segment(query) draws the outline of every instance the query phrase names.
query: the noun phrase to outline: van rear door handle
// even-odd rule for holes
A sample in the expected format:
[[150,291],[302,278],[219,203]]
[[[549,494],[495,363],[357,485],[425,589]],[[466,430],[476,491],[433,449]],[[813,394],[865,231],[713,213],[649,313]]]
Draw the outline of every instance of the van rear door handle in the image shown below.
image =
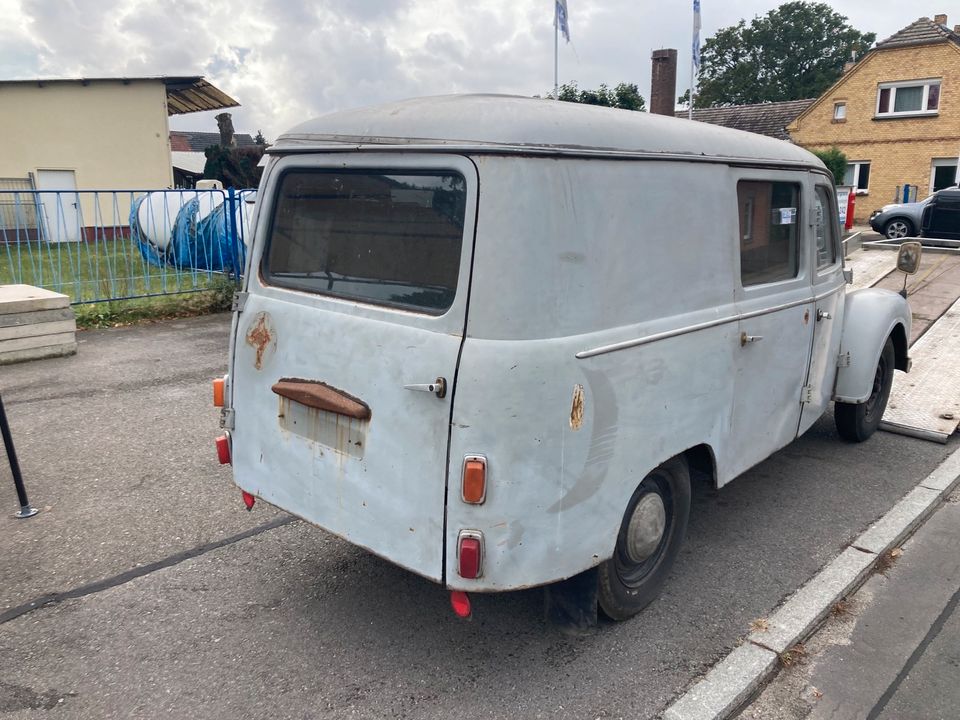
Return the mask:
[[818,308],[817,313],[817,321],[820,321],[824,319],[832,319],[832,315],[828,312]]
[[763,336],[748,335],[746,332],[741,332],[740,343],[741,341],[741,346],[745,346],[748,343],[754,343],[759,341],[763,339]]
[[442,377],[438,377],[433,383],[421,384],[412,384],[404,385],[404,388],[408,390],[434,393],[439,398],[444,398],[446,394],[446,380]]

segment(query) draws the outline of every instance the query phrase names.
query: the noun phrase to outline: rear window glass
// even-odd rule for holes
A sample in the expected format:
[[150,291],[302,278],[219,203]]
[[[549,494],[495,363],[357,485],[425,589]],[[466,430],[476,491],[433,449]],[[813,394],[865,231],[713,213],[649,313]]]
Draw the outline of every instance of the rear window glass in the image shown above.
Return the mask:
[[358,171],[324,170],[288,172],[281,177],[262,271],[268,283],[279,286],[439,315],[450,308],[455,296],[459,272],[466,202],[466,184],[463,176],[455,172],[417,173],[368,170]]
[[739,209],[741,281],[744,287],[784,280],[797,277],[799,268],[799,185],[791,183],[763,181],[740,181],[737,188]]

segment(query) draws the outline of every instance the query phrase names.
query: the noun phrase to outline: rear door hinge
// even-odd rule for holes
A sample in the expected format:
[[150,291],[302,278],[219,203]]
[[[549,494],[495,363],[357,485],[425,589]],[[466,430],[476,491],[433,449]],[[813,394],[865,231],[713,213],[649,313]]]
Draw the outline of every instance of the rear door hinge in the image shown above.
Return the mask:
[[837,368],[849,367],[851,364],[851,359],[850,352],[849,351],[838,354],[837,359]]
[[801,396],[801,403],[812,403],[814,399],[814,386],[809,384],[802,387]]
[[221,411],[219,424],[221,429],[231,430],[235,430],[235,411],[231,408],[222,408]]
[[243,312],[249,293],[244,291],[240,291],[235,293],[234,292],[231,308],[231,312]]

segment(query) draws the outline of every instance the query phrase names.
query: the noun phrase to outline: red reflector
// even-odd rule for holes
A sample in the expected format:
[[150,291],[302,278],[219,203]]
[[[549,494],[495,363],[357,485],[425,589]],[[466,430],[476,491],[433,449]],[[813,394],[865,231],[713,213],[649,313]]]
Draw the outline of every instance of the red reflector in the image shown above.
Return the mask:
[[461,535],[459,543],[459,575],[465,578],[472,579],[480,576],[481,566],[481,542],[478,537]]
[[218,457],[220,464],[231,464],[231,455],[229,439],[227,435],[223,435],[216,438],[216,446]]
[[469,618],[472,612],[469,596],[464,591],[451,591],[450,598],[451,605],[454,612],[459,618]]
[[242,491],[242,495],[243,501],[248,511],[252,509],[254,505],[256,497],[246,491]]

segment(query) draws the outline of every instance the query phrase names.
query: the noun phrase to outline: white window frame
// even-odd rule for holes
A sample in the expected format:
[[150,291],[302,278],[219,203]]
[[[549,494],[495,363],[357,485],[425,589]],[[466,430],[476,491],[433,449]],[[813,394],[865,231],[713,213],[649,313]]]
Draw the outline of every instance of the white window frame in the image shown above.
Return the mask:
[[846,108],[847,104],[846,101],[839,101],[834,103],[834,108],[833,117],[834,121],[846,121]]
[[931,168],[930,179],[928,187],[929,193],[933,192],[936,170],[939,167],[954,167],[959,169],[955,177],[956,180],[960,180],[960,159],[956,158],[948,158],[938,157],[931,160]]
[[[940,100],[936,110],[926,110],[930,87],[934,85],[939,86],[942,94],[942,78],[929,78],[927,79],[880,83],[877,91],[875,113],[876,118],[922,116],[939,115]],[[898,88],[913,87],[922,86],[923,90],[920,110],[914,110],[896,112],[892,109],[896,106],[896,93]],[[880,106],[881,90],[890,89],[889,111],[881,113]]]
[[863,165],[869,166],[873,163],[869,160],[863,161],[854,161],[847,161],[847,165],[853,165],[854,167],[852,182],[850,184],[853,190],[856,195],[869,195],[869,177],[867,188],[858,188],[860,170]]

